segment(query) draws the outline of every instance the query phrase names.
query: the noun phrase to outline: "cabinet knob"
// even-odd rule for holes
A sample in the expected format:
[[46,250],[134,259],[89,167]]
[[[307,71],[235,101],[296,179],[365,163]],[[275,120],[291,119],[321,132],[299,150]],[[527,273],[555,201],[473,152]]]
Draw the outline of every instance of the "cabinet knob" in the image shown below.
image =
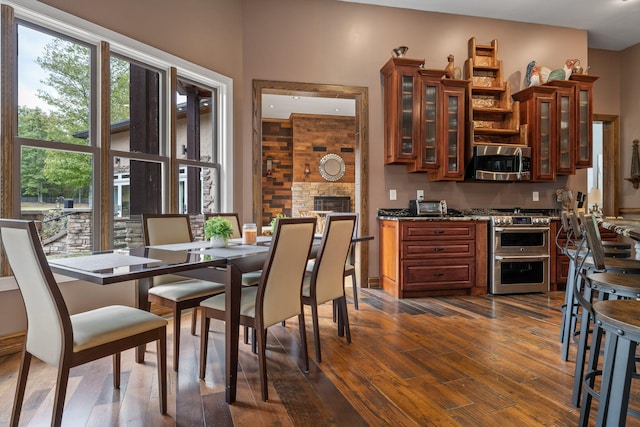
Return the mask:
[[434,233],[435,234],[439,235],[440,234],[444,234],[444,231],[442,230],[435,230]]
[[444,248],[440,247],[436,247],[435,249],[434,247],[434,252],[439,252],[444,250]]

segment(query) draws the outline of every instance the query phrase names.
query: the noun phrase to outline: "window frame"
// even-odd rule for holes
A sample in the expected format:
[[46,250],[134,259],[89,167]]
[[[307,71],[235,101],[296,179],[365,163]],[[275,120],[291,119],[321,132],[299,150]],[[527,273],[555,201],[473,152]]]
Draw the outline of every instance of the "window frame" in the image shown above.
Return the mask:
[[[0,178],[6,186],[0,191],[0,215],[7,217],[20,217],[20,180],[15,173],[20,171],[20,152],[22,146],[59,149],[89,153],[93,155],[93,250],[108,249],[112,243],[113,221],[113,193],[104,189],[112,187],[114,157],[138,158],[163,163],[163,211],[172,213],[178,209],[177,188],[179,184],[178,170],[181,165],[202,167],[204,162],[177,161],[175,153],[175,97],[174,93],[176,76],[214,90],[216,94],[215,113],[212,109],[216,135],[214,151],[218,157],[214,163],[217,169],[216,202],[219,209],[226,210],[233,208],[233,80],[228,77],[84,20],[38,2],[0,0],[2,11],[2,35],[1,58],[3,99],[0,105],[0,137],[3,145],[0,155]],[[90,144],[86,146],[33,140],[17,137],[17,22],[92,46],[92,90]],[[111,53],[123,58],[136,58],[136,62],[161,71],[163,75],[160,110],[161,158],[135,153],[110,150],[110,138],[104,128],[110,126],[108,114],[108,87],[103,70]],[[0,277],[9,273],[7,263],[0,258]],[[11,117],[11,122],[7,122],[6,117]]]

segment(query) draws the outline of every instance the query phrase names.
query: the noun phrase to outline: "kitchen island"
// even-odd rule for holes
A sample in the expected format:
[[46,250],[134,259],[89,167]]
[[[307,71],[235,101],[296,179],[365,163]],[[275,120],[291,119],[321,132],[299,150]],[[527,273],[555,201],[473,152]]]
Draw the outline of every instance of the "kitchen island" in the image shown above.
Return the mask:
[[632,219],[610,218],[605,217],[599,220],[601,227],[615,232],[620,235],[631,238],[635,241],[635,258],[640,260],[640,219]]

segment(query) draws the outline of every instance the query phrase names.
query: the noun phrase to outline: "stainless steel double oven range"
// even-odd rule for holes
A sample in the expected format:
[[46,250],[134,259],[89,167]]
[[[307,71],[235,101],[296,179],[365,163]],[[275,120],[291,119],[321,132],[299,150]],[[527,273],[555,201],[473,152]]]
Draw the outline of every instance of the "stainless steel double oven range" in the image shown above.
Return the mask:
[[517,209],[506,213],[498,212],[491,216],[489,249],[490,255],[490,292],[494,294],[504,294],[542,292],[549,290],[550,272],[550,215],[542,211],[528,212]]

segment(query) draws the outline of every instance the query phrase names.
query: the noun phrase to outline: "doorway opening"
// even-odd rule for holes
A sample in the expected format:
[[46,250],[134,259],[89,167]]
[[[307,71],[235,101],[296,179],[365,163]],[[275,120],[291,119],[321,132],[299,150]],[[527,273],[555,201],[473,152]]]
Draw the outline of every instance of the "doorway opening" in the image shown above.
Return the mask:
[[600,188],[601,211],[604,215],[611,216],[619,216],[619,210],[618,201],[619,181],[617,164],[619,156],[619,117],[616,115],[611,115],[595,114],[593,120],[593,149],[592,168],[589,169],[588,176],[588,192],[593,188]]
[[[252,155],[254,168],[253,181],[253,218],[257,221],[263,218],[263,201],[262,174],[270,171],[263,163],[262,147],[263,143],[262,128],[262,115],[263,95],[280,95],[328,98],[350,99],[355,101],[355,196],[352,202],[353,210],[360,216],[357,223],[358,235],[369,235],[368,174],[368,88],[364,87],[275,81],[253,80],[253,151]],[[355,248],[356,277],[360,286],[368,287],[368,244],[358,244]]]

